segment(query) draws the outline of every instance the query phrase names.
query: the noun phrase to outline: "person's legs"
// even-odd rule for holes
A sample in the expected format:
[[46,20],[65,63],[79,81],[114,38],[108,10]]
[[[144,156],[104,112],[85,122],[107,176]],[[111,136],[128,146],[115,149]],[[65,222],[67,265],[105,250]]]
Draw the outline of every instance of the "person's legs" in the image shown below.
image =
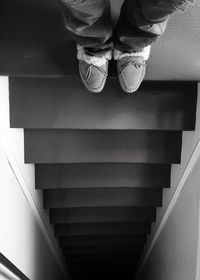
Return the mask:
[[112,53],[111,49],[112,45],[111,39],[112,35],[112,27],[110,5],[109,0],[59,0],[64,20],[65,26],[72,34],[75,41],[76,40],[78,52],[77,57],[79,61],[79,69],[81,78],[88,90],[95,92],[99,92],[104,88],[108,70],[108,60],[111,59]]
[[108,0],[59,0],[66,28],[71,31],[74,39],[78,44],[86,48],[96,49],[97,51],[108,48],[110,45],[110,39],[112,35],[112,29],[111,18],[110,5]]
[[[195,0],[125,0],[121,10],[121,12],[118,24],[116,28],[115,59],[118,60],[118,68],[120,82],[124,90],[130,92],[134,92],[140,86],[145,74],[145,62],[148,58],[150,50],[150,45],[157,40],[164,31],[169,17],[178,10],[183,11]],[[126,64],[125,71],[123,71],[123,65]],[[129,67],[127,67],[129,60],[131,62]],[[131,63],[136,59],[136,63]],[[125,62],[123,64],[122,57]],[[125,58],[125,53],[127,54]]]
[[157,40],[159,36],[163,33],[166,27],[166,24],[170,16],[177,11],[184,11],[188,6],[190,4],[194,2],[194,0],[129,0],[125,0],[121,10],[119,21],[116,30],[116,34],[117,40],[116,44],[119,49],[131,51],[131,50],[138,51],[146,46],[151,44]]

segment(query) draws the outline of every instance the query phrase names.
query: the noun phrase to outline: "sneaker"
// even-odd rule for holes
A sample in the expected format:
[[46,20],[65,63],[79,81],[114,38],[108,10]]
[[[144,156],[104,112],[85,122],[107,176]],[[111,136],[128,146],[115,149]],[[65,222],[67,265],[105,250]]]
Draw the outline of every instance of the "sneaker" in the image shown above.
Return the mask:
[[108,62],[111,58],[111,51],[107,51],[100,57],[94,56],[96,55],[91,55],[87,54],[83,47],[82,47],[78,45],[77,47],[78,53],[77,52],[77,57],[79,61],[79,71],[81,79],[83,82],[85,86],[89,91],[94,93],[98,93],[102,91],[105,85],[108,74]]
[[146,69],[146,60],[148,59],[150,52],[150,46],[143,48],[143,51],[139,52],[127,53],[122,53],[121,51],[115,50],[114,53],[114,57],[116,61],[117,59],[117,68],[119,81],[121,86],[124,91],[128,93],[132,93],[136,91],[140,86],[144,78]]

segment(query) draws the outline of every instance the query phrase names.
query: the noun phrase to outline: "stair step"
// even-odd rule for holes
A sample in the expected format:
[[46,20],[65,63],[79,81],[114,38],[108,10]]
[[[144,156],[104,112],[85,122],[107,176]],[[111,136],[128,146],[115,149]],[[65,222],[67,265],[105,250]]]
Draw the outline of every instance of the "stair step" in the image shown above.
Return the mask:
[[[72,279],[79,279],[83,280],[96,279],[130,279],[133,274],[134,269],[137,262],[128,263],[122,262],[117,262],[114,264],[113,262],[109,263],[98,263],[95,265],[85,265],[87,266],[82,265],[78,267],[75,265],[69,268],[72,276]],[[95,274],[98,274],[97,278],[96,276],[94,277]],[[79,277],[81,278],[76,278]]]
[[137,265],[137,261],[138,260],[134,259],[135,261],[130,262],[119,261],[115,263],[114,262],[104,263],[106,262],[101,263],[97,263],[92,265],[89,263],[85,265],[85,266],[81,264],[80,266],[75,264],[76,265],[71,265],[69,268],[73,279],[87,280],[94,279],[94,276],[97,272],[98,276],[96,277],[95,275],[95,279],[99,280],[102,279],[120,279],[131,279],[136,263]]
[[[0,67],[0,74],[12,76],[12,75],[21,76],[62,76],[74,74],[74,75],[78,75],[78,69],[76,61],[76,44],[70,40],[72,40],[72,35],[65,28],[58,1],[50,0],[34,0],[28,2],[25,0],[21,0],[16,2],[4,0],[1,0],[0,8],[3,9],[0,19],[0,26],[5,26],[0,31],[0,58],[1,62]],[[116,17],[120,10],[116,8],[121,5],[122,0],[111,0],[114,3],[113,16]]]
[[[119,278],[120,279],[132,279],[129,277],[124,278],[124,273],[129,271],[129,273],[134,271],[134,266],[137,264],[138,258],[137,254],[133,255],[134,254],[131,255],[127,255],[131,258],[127,259],[128,258],[122,259],[115,259],[117,258],[112,259],[108,259],[108,261],[104,261],[98,262],[99,261],[93,262],[83,262],[77,263],[77,262],[69,264],[69,268],[72,273],[72,275],[77,273],[83,276],[82,273],[85,274],[98,271],[102,273],[102,270],[104,273],[101,278],[105,279],[105,275],[111,271],[117,273],[115,272],[119,270],[124,271],[123,276],[123,277]],[[90,260],[91,258],[86,258],[92,256],[91,257],[95,258],[94,254],[82,255],[83,257],[88,259]],[[118,279],[118,277],[117,278],[115,277],[113,278],[113,272],[112,275],[109,279]],[[70,258],[76,257],[76,255],[71,255]],[[116,276],[119,276],[118,273]],[[128,254],[128,252],[125,253]]]
[[[133,269],[133,265],[134,263],[132,259],[128,260],[117,260],[106,262],[105,261],[100,263],[99,262],[93,263],[87,262],[89,263],[74,263],[69,265],[69,268],[73,275],[73,271],[77,271],[81,272],[86,270],[90,271],[92,270],[96,271],[100,269],[101,270],[110,269],[111,271],[115,269],[118,267],[123,268],[126,272],[126,269]],[[112,277],[111,279],[113,279]]]
[[195,111],[197,92],[196,85],[192,83],[151,83],[144,83],[139,90],[137,95],[127,96],[121,92],[118,82],[113,79],[109,80],[105,89],[109,93],[98,95],[91,95],[84,89],[80,79],[75,77],[66,79],[18,78],[10,78],[10,99],[11,127],[36,128],[50,128],[85,129],[136,129],[171,130],[193,130],[195,126]]
[[[47,77],[49,78],[78,77],[79,75],[77,56],[77,52],[76,43],[70,39],[71,35],[66,30],[66,34],[62,36],[67,38],[53,40],[53,39],[46,40],[38,38],[34,39],[34,37],[30,38],[23,38],[10,37],[0,38],[0,57],[1,61],[0,68],[0,75],[4,75],[12,77],[19,77],[36,78]],[[116,69],[116,63],[113,61],[111,61],[109,67],[109,77],[116,77],[117,74]],[[63,32],[63,28],[61,27],[60,33]]]
[[162,206],[162,189],[129,189],[131,188],[124,189],[114,188],[110,189],[106,188],[100,188],[98,189],[64,189],[44,190],[44,208],[60,208],[71,207],[69,208],[78,207],[120,207],[142,207],[148,206],[146,207]]
[[151,227],[151,223],[149,222],[124,222],[122,223],[93,223],[61,224],[56,224],[55,227],[55,232],[57,237],[66,236],[83,236],[87,235],[91,236],[96,235],[114,235],[135,234],[146,234],[150,232]]
[[170,165],[148,164],[36,164],[35,169],[35,184],[37,189],[64,188],[93,188],[106,187],[110,188],[115,187],[124,187],[153,188],[170,187],[170,177],[171,167]]
[[[132,262],[128,261],[126,264],[123,260],[121,263],[119,261],[115,263],[113,262],[106,263],[106,262],[101,263],[97,263],[96,265],[89,266],[89,264],[85,266],[83,265],[82,264],[79,268],[76,266],[69,267],[72,274],[72,278],[78,280],[90,280],[94,279],[94,278],[98,280],[103,279],[107,280],[108,279],[131,279],[135,266],[137,263],[137,261],[135,257]],[[84,255],[82,256],[86,256],[88,255]]]
[[123,262],[127,263],[130,262],[134,263],[134,261],[138,258],[138,254],[137,253],[133,253],[127,252],[126,254],[120,253],[116,253],[99,253],[94,256],[95,255],[89,255],[85,256],[79,255],[81,256],[72,256],[69,258],[68,256],[66,259],[69,266],[75,264],[93,264],[105,262],[108,263]]
[[[69,267],[69,268],[73,276],[73,272],[77,273],[77,271],[82,274],[81,272],[86,272],[86,271],[91,273],[92,270],[94,272],[99,270],[102,271],[108,270],[109,271],[116,271],[116,268],[120,267],[120,269],[122,269],[127,272],[127,268],[129,270],[133,270],[133,266],[134,264],[133,260],[126,261],[126,262],[122,260],[116,261],[116,260],[114,261],[107,262],[97,263],[99,262],[93,263],[86,263],[88,264],[82,263],[84,264],[80,263],[71,264]],[[112,279],[114,278],[109,278]]]
[[[58,6],[57,1],[51,0],[39,0],[25,1],[27,0],[13,1],[1,0],[1,8],[0,26],[3,26],[0,31],[0,74],[6,75],[57,76],[72,75],[74,68],[77,74],[77,63],[75,63],[75,43],[73,48],[68,47],[69,34],[64,28],[64,24]],[[200,9],[197,5],[182,17],[177,14],[168,26],[168,33],[159,40],[152,50],[152,54],[148,66],[146,79],[157,80],[199,80],[200,69],[197,57],[199,54],[196,45],[200,37],[198,27],[198,15]],[[115,13],[119,13],[119,9],[116,9],[117,4],[122,2],[118,0],[113,0]],[[190,52],[190,59],[184,54],[189,50]],[[179,36],[174,31],[179,28]],[[187,32],[189,28],[192,32]],[[179,25],[183,26],[180,30]],[[71,55],[70,50],[73,51]]]
[[[5,36],[4,38],[0,37],[0,58],[1,62],[0,67],[0,75],[18,77],[43,77],[54,78],[67,77],[71,76],[75,77],[79,75],[78,66],[76,45],[73,41],[69,41],[69,36],[67,31],[66,33],[67,39],[54,39],[47,40],[30,38],[17,38],[12,35],[12,37]],[[198,30],[194,30],[192,40],[186,31],[182,30],[179,38],[173,35],[173,30],[171,27],[171,34],[167,40],[163,37],[152,50],[150,58],[147,65],[147,69],[145,79],[147,81],[199,81],[200,77],[199,72],[200,68],[197,62],[198,51],[194,48],[195,44],[195,37],[199,39],[200,37]],[[116,65],[114,61],[111,61],[109,67],[109,77],[116,77]],[[184,56],[187,50],[186,48],[191,49],[194,55],[189,60]],[[177,48],[187,39],[188,41],[181,51]],[[163,45],[165,45],[165,50],[167,55],[163,56]],[[183,67],[185,62],[188,62],[188,67]],[[179,51],[179,61],[177,57],[177,51]],[[169,41],[173,41],[173,46],[171,45]],[[172,53],[172,47],[176,50]],[[161,66],[160,59],[162,59],[162,64]],[[4,23],[2,26],[6,26]]]
[[[117,262],[116,260],[116,263],[112,262],[106,263],[107,262],[92,264],[89,263],[85,265],[79,264],[81,265],[74,264],[70,266],[70,270],[72,274],[73,279],[78,279],[74,276],[74,272],[76,274],[80,274],[80,276],[88,274],[96,275],[94,274],[98,272],[97,271],[103,272],[102,277],[101,279],[105,279],[105,276],[103,278],[103,275],[106,275],[106,276],[110,273],[112,275],[109,279],[116,279],[116,276],[118,277],[119,276],[118,274],[113,278],[113,274],[118,272],[121,273],[124,271],[124,273],[123,274],[132,272],[134,268],[135,263],[130,261],[129,262],[119,261]],[[123,279],[126,279],[131,279],[129,276]],[[121,280],[124,277],[120,278]]]
[[113,130],[111,131],[101,130],[29,130],[25,129],[25,162],[28,163],[106,163],[180,163],[182,132],[158,131],[120,130]]
[[103,207],[99,208],[91,208],[84,208],[50,209],[50,221],[52,224],[65,223],[94,223],[100,222],[98,223],[107,222],[125,222],[148,221],[155,221],[156,215],[156,209],[152,207],[137,207],[133,208],[127,207]]
[[117,245],[119,246],[113,245],[107,245],[103,246],[101,245],[99,246],[83,246],[65,247],[63,248],[64,254],[65,256],[70,255],[87,255],[99,253],[122,252],[136,252],[136,253],[141,251],[142,247],[141,245]]
[[[96,270],[98,269],[90,270],[86,271],[86,270],[81,271],[77,270],[73,271],[72,276],[73,279],[80,280],[93,280],[95,274],[95,280],[103,280],[101,279],[108,280],[113,279],[117,280],[124,279],[132,279],[133,273],[135,267],[133,264],[132,269],[124,269],[123,267],[119,266],[120,267],[115,267],[112,269],[108,269]],[[136,261],[135,266],[137,263]],[[98,274],[97,272],[98,270]]]
[[120,266],[116,268],[116,266],[112,269],[99,269],[99,270],[95,268],[94,270],[87,270],[89,271],[84,270],[82,271],[76,270],[72,272],[72,278],[78,280],[93,280],[95,274],[95,280],[103,280],[101,279],[108,280],[113,279],[117,280],[124,279],[132,279],[134,269],[137,262],[132,266],[132,269],[127,269],[127,267],[120,267]]
[[[1,0],[0,8],[3,9],[0,19],[0,26],[5,26],[0,31],[0,58],[1,62],[0,67],[0,73],[5,75],[40,76],[52,75],[61,76],[69,75],[72,73],[78,73],[76,58],[76,44],[69,40],[72,40],[72,34],[65,29],[63,19],[61,15],[60,8],[57,1],[51,0],[33,0],[28,2],[25,0],[21,0],[16,2],[4,0]],[[119,12],[116,8],[112,11],[115,18]],[[122,0],[115,1],[115,6],[119,7],[122,1]]]
[[82,246],[105,245],[116,245],[116,246],[124,244],[141,244],[145,243],[146,239],[146,236],[144,235],[103,235],[105,236],[99,235],[95,235],[93,236],[81,236],[65,237],[61,237],[59,238],[59,242],[62,247],[78,246]]
[[96,274],[96,270],[97,272],[96,268],[95,271],[85,271],[85,273],[77,270],[74,272],[73,270],[72,278],[78,280],[93,280],[95,275],[95,276],[95,280],[103,280],[101,279],[108,280],[113,279],[117,280],[124,279],[131,279],[131,278],[133,274],[134,267],[133,265],[131,273],[129,270],[128,272],[126,268],[124,271],[122,267],[119,272],[119,269],[110,271],[99,270],[97,275],[94,274]]
[[35,184],[37,189],[64,188],[93,188],[106,187],[110,188],[115,187],[155,188],[170,187],[170,177],[171,167],[170,165],[148,164],[36,164],[35,169]]

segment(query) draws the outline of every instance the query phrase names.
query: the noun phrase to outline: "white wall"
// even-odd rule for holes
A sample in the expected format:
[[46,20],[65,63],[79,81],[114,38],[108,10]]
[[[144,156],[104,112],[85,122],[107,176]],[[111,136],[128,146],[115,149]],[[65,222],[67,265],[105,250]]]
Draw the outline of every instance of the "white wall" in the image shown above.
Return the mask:
[[[197,246],[198,219],[199,211],[199,203],[200,195],[199,190],[200,174],[199,170],[200,166],[199,158],[200,154],[200,90],[198,96],[196,118],[196,128],[195,132],[183,132],[183,138],[181,164],[172,166],[171,179],[171,189],[164,189],[163,200],[163,207],[157,209],[157,221],[153,224],[151,234],[148,239],[147,245],[144,251],[143,258],[143,262],[142,273],[137,279],[144,280],[163,280],[180,280],[195,279],[196,260],[197,254],[196,250]],[[182,183],[186,179],[187,179],[182,188],[180,188]],[[166,213],[170,213],[170,214],[166,219]],[[144,264],[144,258],[146,262]]]
[[199,217],[200,185],[200,159],[198,162],[187,181],[174,208],[171,213],[146,263],[139,278],[141,280],[200,280],[195,278],[196,276],[197,253],[198,241]]
[[64,260],[59,248],[52,229],[48,221],[48,214],[43,210],[42,203],[42,193],[35,190],[34,175],[34,165],[24,165],[24,154],[23,129],[9,129],[9,104],[8,81],[7,77],[0,77],[0,252],[3,254],[29,278],[32,280],[60,280],[69,279],[65,266]]
[[9,270],[4,266],[1,264],[0,265],[0,280],[20,280],[19,277],[18,277]]

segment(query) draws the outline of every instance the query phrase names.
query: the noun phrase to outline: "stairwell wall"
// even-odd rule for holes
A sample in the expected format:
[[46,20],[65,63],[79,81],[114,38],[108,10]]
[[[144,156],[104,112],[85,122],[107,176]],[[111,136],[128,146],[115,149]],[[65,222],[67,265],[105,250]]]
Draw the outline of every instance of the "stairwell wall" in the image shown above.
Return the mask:
[[[200,209],[199,211],[200,191],[199,185],[200,179],[200,144],[200,88],[199,86],[198,93],[196,119],[196,128],[195,132],[183,132],[183,141],[182,146],[181,165],[172,165],[171,178],[171,189],[164,189],[163,200],[163,207],[157,209],[157,219],[152,227],[152,231],[148,239],[139,270],[141,272],[137,275],[137,279],[142,280],[177,280],[200,279],[196,278],[197,255]],[[188,171],[188,176],[173,207],[171,205],[174,196],[180,184],[183,177]],[[159,227],[164,220],[164,224],[164,226],[159,233]],[[171,212],[165,221],[165,217],[166,211]],[[192,164],[193,158],[196,158],[196,162]],[[154,239],[157,234],[156,241]]]
[[0,252],[7,258],[31,280],[59,280],[70,279],[68,271],[66,271],[64,260],[59,249],[58,245],[48,221],[48,213],[43,210],[42,203],[42,193],[35,190],[34,173],[34,165],[24,165],[24,154],[23,129],[9,129],[9,102],[8,77],[0,77]]

